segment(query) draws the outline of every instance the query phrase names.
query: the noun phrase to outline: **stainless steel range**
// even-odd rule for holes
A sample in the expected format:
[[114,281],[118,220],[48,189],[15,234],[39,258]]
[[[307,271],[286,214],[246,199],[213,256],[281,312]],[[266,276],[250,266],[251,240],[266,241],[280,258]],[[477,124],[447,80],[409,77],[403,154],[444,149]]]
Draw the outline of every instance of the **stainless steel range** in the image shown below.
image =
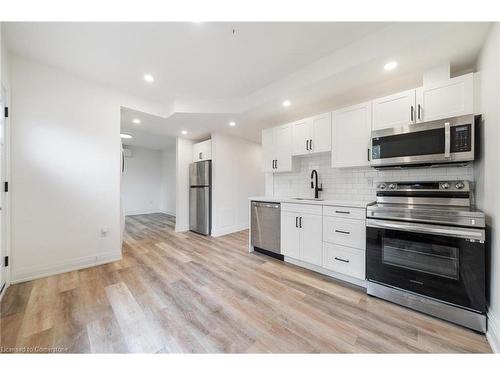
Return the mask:
[[474,210],[472,186],[468,181],[442,181],[438,182],[390,182],[377,184],[377,202],[367,208],[366,278],[367,277],[367,293],[470,328],[482,332],[486,332],[485,261],[485,222],[484,213]]

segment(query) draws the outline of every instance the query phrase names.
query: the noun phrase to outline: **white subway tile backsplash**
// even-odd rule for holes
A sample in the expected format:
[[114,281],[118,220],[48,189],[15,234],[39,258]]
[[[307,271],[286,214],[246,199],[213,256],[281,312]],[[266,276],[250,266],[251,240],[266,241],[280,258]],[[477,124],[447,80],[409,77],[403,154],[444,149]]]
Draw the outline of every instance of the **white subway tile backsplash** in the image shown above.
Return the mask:
[[473,181],[473,166],[407,169],[401,170],[390,170],[378,171],[369,167],[345,168],[331,168],[331,160],[328,154],[302,157],[295,157],[295,171],[286,173],[278,173],[274,175],[274,195],[282,197],[313,197],[314,193],[310,186],[310,175],[312,170],[317,169],[319,176],[319,182],[323,184],[323,190],[320,194],[322,198],[329,199],[364,200],[375,200],[376,184],[382,181],[411,181],[446,180],[468,180]]

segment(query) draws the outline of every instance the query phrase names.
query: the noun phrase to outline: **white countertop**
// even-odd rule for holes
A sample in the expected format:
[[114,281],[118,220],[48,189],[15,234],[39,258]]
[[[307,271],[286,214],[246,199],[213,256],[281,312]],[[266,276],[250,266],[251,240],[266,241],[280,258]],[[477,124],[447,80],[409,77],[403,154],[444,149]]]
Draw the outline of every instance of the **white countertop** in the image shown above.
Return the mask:
[[366,208],[367,204],[368,205],[374,202],[373,201],[369,201],[341,200],[300,200],[292,198],[276,197],[257,196],[255,197],[249,197],[249,201],[259,201],[281,203],[287,203],[317,205],[334,206],[353,207]]

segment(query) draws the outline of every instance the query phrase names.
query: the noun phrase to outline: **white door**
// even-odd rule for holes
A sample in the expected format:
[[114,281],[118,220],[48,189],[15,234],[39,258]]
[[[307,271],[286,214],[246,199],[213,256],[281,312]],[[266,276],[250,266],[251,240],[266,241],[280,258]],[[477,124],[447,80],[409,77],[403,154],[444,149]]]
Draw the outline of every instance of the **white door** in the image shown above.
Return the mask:
[[299,221],[300,231],[300,260],[316,265],[321,266],[322,264],[322,216],[318,215],[301,213]]
[[298,224],[298,220],[299,214],[295,212],[283,211],[281,213],[281,250],[282,254],[288,257],[299,259],[300,255],[299,247],[300,245],[300,240]]
[[306,119],[292,124],[292,155],[302,155],[310,153],[310,149],[309,144],[312,138],[311,125],[311,119]]
[[417,121],[420,122],[437,120],[457,116],[472,114],[474,105],[473,100],[474,93],[473,90],[473,73],[468,74],[456,77],[442,83],[420,87],[416,91],[417,115]]
[[310,147],[314,153],[319,152],[324,152],[331,151],[331,112],[329,112],[324,114],[316,116],[312,118],[312,139]]
[[372,109],[371,102],[367,102],[339,110],[332,113],[332,167],[352,167],[369,165],[369,147],[372,119]]
[[1,109],[0,118],[0,292],[4,289],[6,281],[6,269],[5,265],[6,249],[6,227],[5,229],[6,221],[6,193],[4,187],[6,179],[6,142],[5,140],[6,130],[5,107],[7,106],[5,89],[1,85],[0,90],[0,111]]
[[292,128],[290,124],[286,124],[275,128],[274,140],[276,160],[276,167],[275,171],[280,172],[292,171]]
[[407,125],[415,122],[416,118],[415,89],[406,91],[373,100],[373,122],[372,129],[375,130]]
[[263,158],[263,172],[274,172],[274,157],[275,153],[274,146],[274,128],[269,128],[271,129],[266,129],[262,130],[262,139],[261,144],[262,142]]

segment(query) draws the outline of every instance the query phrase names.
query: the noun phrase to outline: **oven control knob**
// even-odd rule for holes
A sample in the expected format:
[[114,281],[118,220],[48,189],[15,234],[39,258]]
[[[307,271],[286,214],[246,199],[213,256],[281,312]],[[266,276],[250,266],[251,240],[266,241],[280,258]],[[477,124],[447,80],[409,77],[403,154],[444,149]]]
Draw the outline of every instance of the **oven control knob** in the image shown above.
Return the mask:
[[378,185],[378,189],[383,190],[387,189],[386,188],[386,184],[382,183]]
[[458,189],[463,189],[464,187],[464,183],[462,182],[457,182],[455,186],[457,190]]
[[396,184],[390,184],[389,187],[389,189],[393,190],[396,189]]
[[448,183],[444,183],[441,185],[442,189],[448,189],[450,188],[450,184]]

